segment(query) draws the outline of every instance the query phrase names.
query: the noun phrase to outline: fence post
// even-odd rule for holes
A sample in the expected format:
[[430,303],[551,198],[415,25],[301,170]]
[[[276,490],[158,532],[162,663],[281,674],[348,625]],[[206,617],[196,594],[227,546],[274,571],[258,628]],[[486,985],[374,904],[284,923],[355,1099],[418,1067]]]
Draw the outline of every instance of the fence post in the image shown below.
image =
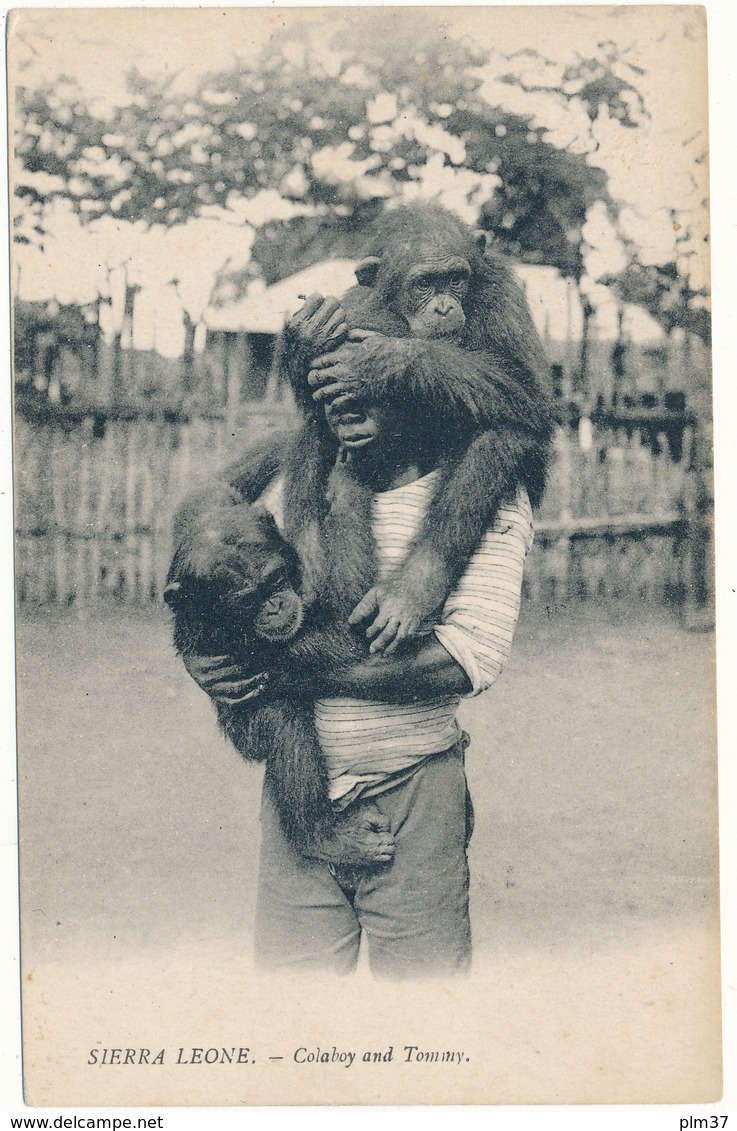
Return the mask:
[[689,389],[689,399],[695,418],[691,436],[690,451],[681,453],[681,460],[688,461],[684,496],[686,523],[683,618],[687,627],[694,630],[712,629],[714,623],[713,558],[712,546],[713,476],[713,412],[709,362],[695,355],[696,340],[687,330],[683,335],[681,344],[682,370]]
[[554,555],[556,579],[556,600],[561,604],[569,597],[569,584],[571,547],[570,527],[573,515],[572,498],[572,480],[573,472],[572,449],[572,432],[570,422],[567,417],[563,422],[559,432],[558,452],[559,464],[559,474],[558,483],[560,494],[559,518],[562,530],[560,536],[557,540]]
[[711,552],[712,535],[710,515],[712,505],[710,475],[710,441],[703,425],[698,419],[693,429],[689,464],[690,482],[686,486],[684,501],[686,516],[686,533],[684,569],[683,618],[687,628],[694,630],[708,630],[713,627],[714,613],[712,602],[711,569],[713,556]]
[[240,401],[241,387],[241,368],[239,364],[237,349],[237,334],[228,331],[225,336],[225,366],[226,388],[226,419],[228,428],[230,432],[234,431]]

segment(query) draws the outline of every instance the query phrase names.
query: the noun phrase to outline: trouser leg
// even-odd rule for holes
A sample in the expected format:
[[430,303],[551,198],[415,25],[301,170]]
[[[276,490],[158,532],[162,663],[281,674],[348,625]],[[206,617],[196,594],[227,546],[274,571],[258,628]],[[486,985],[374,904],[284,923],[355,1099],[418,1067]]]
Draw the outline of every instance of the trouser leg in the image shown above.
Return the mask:
[[393,864],[357,881],[354,907],[368,938],[370,967],[375,975],[390,978],[417,978],[467,973],[471,957],[471,936],[468,899],[469,878],[466,851],[470,828],[470,799],[468,795],[461,745],[446,753],[430,759],[406,783],[373,799],[390,822],[397,841]]
[[254,939],[256,962],[263,967],[289,969],[322,970],[343,974],[352,973],[357,963],[360,938],[360,925],[351,904],[326,864],[305,859],[293,849],[284,835],[267,786],[262,797],[261,822],[261,841]]

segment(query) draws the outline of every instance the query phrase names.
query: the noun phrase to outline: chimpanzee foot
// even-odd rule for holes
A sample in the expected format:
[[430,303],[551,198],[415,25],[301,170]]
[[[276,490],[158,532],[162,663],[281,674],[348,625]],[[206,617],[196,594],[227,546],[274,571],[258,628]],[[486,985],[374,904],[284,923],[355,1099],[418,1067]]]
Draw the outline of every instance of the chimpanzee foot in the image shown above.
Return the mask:
[[336,817],[334,833],[309,851],[309,856],[337,866],[365,869],[392,862],[394,856],[395,842],[389,823],[376,806],[365,804],[356,808],[351,807]]

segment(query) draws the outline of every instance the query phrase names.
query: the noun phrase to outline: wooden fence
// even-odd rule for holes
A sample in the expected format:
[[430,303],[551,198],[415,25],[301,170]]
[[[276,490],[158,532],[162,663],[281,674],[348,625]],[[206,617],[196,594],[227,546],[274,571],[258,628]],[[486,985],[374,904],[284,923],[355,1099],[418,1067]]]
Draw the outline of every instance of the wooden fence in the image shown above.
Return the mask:
[[[192,416],[122,407],[94,410],[33,407],[18,399],[15,424],[16,568],[18,600],[27,605],[57,604],[83,609],[108,602],[148,605],[159,602],[170,559],[172,513],[179,499],[234,456],[248,438],[293,421],[291,408],[273,402],[243,406],[236,420],[222,412]],[[548,491],[536,522],[536,542],[527,568],[525,585],[529,599],[555,606],[574,598],[628,597],[650,601],[673,601],[703,607],[709,604],[711,573],[708,473],[704,471],[703,440],[689,414],[627,411],[572,418],[558,429]]]
[[713,600],[710,457],[709,444],[694,416],[683,411],[670,413],[657,409],[648,411],[625,409],[582,417],[559,429],[548,489],[536,523],[536,545],[527,568],[526,583],[529,597],[555,606],[573,598],[628,597],[645,601],[672,602],[684,606],[689,619],[704,620]]

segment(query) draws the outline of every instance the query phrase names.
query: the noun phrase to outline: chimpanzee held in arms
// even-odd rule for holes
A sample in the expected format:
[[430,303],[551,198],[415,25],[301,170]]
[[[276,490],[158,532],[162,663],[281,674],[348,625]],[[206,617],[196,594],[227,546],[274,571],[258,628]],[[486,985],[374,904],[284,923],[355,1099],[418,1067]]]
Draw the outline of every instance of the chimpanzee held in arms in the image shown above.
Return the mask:
[[386,584],[372,585],[352,613],[352,623],[371,618],[367,633],[373,649],[392,651],[440,608],[491,523],[500,504],[524,484],[534,507],[543,494],[553,419],[547,364],[523,293],[504,258],[486,251],[486,238],[438,206],[416,205],[385,212],[356,271],[358,282],[341,303],[314,295],[286,326],[282,354],[284,369],[306,414],[305,445],[312,465],[335,453],[334,441],[321,430],[309,398],[352,420],[343,448],[363,443],[362,404],[373,401],[390,408],[393,418],[420,440],[428,462],[441,470],[440,485],[419,532],[401,568]]
[[[192,662],[199,666],[201,686],[206,687],[211,656],[221,693],[214,697],[220,727],[246,760],[265,761],[267,783],[287,839],[303,855],[343,867],[366,869],[392,860],[394,839],[381,813],[369,804],[335,813],[329,799],[326,767],[315,731],[313,705],[326,681],[368,658],[366,638],[349,625],[349,611],[375,574],[373,537],[360,508],[366,491],[382,490],[410,451],[422,466],[432,466],[432,446],[389,410],[365,403],[360,416],[360,440],[355,440],[355,412],[326,410],[325,418],[337,442],[345,446],[352,458],[336,461],[324,485],[327,507],[312,553],[313,585],[303,585],[299,557],[279,532],[271,514],[260,505],[247,503],[228,477],[185,502],[176,519],[175,552],[163,596],[174,614],[174,644],[192,673]],[[442,436],[458,422],[458,410],[439,405],[436,424]],[[321,559],[322,580],[316,584],[316,559]]]
[[[379,232],[358,272],[360,283],[340,303],[314,295],[285,328],[281,361],[303,411],[303,424],[295,435],[270,438],[249,448],[225,477],[241,501],[255,502],[275,479],[282,481],[282,533],[298,555],[302,573],[302,595],[308,608],[328,608],[336,621],[356,623],[374,612],[372,651],[391,650],[434,614],[458,579],[503,500],[523,484],[535,502],[541,496],[551,421],[543,358],[529,312],[507,265],[482,253],[480,238],[440,208],[414,207],[386,213]],[[370,504],[380,482],[382,460],[371,456],[393,447],[412,451],[422,474],[437,467],[441,473],[433,501],[397,578],[377,587]],[[373,399],[386,410],[384,434],[376,435],[370,404]],[[216,686],[193,667],[190,673],[217,699]],[[200,641],[193,652],[232,655]],[[347,341],[349,324],[360,328],[359,341]]]
[[[353,630],[316,604],[307,610],[299,593],[300,573],[297,557],[278,532],[272,516],[263,510],[240,502],[224,485],[197,502],[193,500],[178,515],[178,543],[163,596],[173,613],[175,646],[181,655],[230,655],[241,680],[253,677],[254,690],[234,702],[216,701],[219,726],[245,759],[266,762],[266,776],[286,836],[302,854],[335,864],[365,867],[388,862],[393,854],[393,838],[380,812],[364,807],[359,818],[350,810],[336,818],[329,800],[326,770],[314,726],[310,680],[330,667],[344,666],[366,654],[365,642],[359,643]],[[267,670],[270,694],[255,697]]]

